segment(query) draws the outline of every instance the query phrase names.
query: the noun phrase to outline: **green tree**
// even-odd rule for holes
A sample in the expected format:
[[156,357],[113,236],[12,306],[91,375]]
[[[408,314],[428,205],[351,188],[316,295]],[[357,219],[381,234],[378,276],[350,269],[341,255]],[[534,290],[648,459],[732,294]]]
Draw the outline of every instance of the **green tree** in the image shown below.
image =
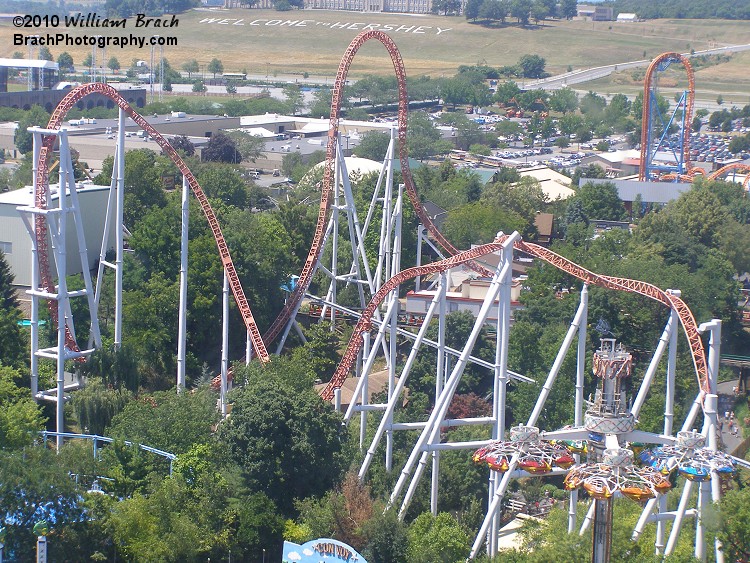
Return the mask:
[[410,525],[408,533],[409,542],[408,553],[408,561],[416,563],[453,563],[465,559],[469,552],[469,536],[467,532],[456,520],[453,516],[442,511],[437,516],[427,513],[422,514]]
[[264,139],[260,136],[251,134],[241,131],[231,131],[226,134],[234,141],[235,146],[243,161],[255,162],[259,158],[261,158],[265,143]]
[[114,416],[108,430],[109,436],[144,444],[177,454],[187,451],[196,444],[207,443],[211,438],[213,425],[218,421],[219,417],[215,407],[216,401],[216,394],[207,388],[200,388],[194,392],[175,393],[174,391],[156,392],[149,396],[143,396],[136,400],[127,402],[123,410]]
[[578,106],[578,96],[576,92],[569,87],[565,87],[554,91],[550,96],[549,104],[551,110],[563,113],[563,114],[575,111]]
[[193,83],[192,90],[192,92],[197,93],[203,93],[207,91],[207,88],[202,80],[198,80]]
[[368,131],[362,135],[360,142],[354,149],[354,153],[361,158],[368,158],[377,162],[382,162],[385,157],[390,141],[390,134],[380,131]]
[[469,248],[473,244],[480,244],[492,242],[499,231],[510,233],[516,230],[523,233],[525,224],[524,219],[514,212],[500,208],[491,207],[479,202],[473,202],[462,206],[449,212],[444,225],[444,232],[447,238],[453,242],[458,248]]
[[560,12],[560,16],[569,19],[574,18],[577,14],[577,0],[561,0],[559,7]]
[[519,60],[518,65],[522,68],[524,78],[542,78],[545,74],[546,60],[538,55],[533,55],[525,54]]
[[207,70],[213,74],[213,78],[215,79],[217,74],[223,73],[224,67],[222,61],[217,58],[214,58],[208,63]]
[[182,69],[188,73],[188,79],[192,79],[192,74],[199,72],[200,68],[198,63],[196,59],[191,59],[182,64]]
[[0,365],[19,367],[24,366],[27,352],[26,340],[18,324],[21,318],[15,291],[13,274],[2,250],[0,250],[0,333],[2,337],[0,341]]
[[304,103],[302,91],[298,84],[288,84],[283,87],[283,94],[287,104],[288,104],[291,115],[295,115],[304,107]]
[[202,161],[207,161],[231,163],[238,163],[242,160],[242,156],[238,150],[235,141],[226,133],[220,131],[210,137],[209,142],[203,150],[201,154]]
[[530,13],[532,5],[532,0],[510,0],[510,14],[518,20],[519,24],[523,25],[527,25],[529,22]]
[[32,532],[32,526],[40,520],[45,519],[52,523],[51,530],[53,534],[62,533],[67,525],[84,519],[84,510],[81,500],[81,492],[70,475],[67,468],[62,465],[54,451],[46,448],[32,446],[19,451],[0,450],[0,508],[5,516],[5,522],[13,522],[12,526],[7,526],[8,532],[5,542],[6,553],[13,553],[15,558],[25,561],[35,561],[35,537]]
[[744,487],[738,490],[731,490],[726,493],[721,500],[719,513],[720,521],[718,536],[722,543],[725,556],[728,560],[739,561],[750,557],[750,545],[748,541],[750,534],[750,516],[747,511],[750,506],[750,489]]
[[376,512],[373,518],[365,524],[364,531],[367,538],[367,545],[361,553],[371,563],[407,563],[408,537],[407,526],[397,516],[396,511],[390,510],[384,513]]
[[481,5],[482,7],[483,0],[467,0],[464,10],[464,13],[467,20],[475,21],[479,16]]
[[74,62],[72,56],[66,51],[58,56],[57,62],[61,70],[65,70],[68,71],[74,68]]
[[346,461],[339,435],[340,429],[340,415],[311,391],[298,391],[284,386],[269,377],[252,381],[232,394],[232,416],[219,428],[219,440],[229,448],[230,457],[240,465],[250,488],[262,488],[277,505],[284,515],[292,509],[294,498],[299,499],[312,495],[319,495],[330,489],[343,473]]
[[42,46],[39,51],[39,58],[42,60],[52,61],[55,59],[54,58],[51,52],[47,46]]
[[20,118],[15,132],[14,141],[17,149],[22,153],[26,153],[32,150],[33,142],[33,137],[31,133],[27,131],[27,128],[32,126],[45,127],[50,119],[50,114],[45,111],[41,106],[34,105]]
[[106,388],[99,379],[89,379],[85,388],[73,395],[72,405],[79,424],[86,433],[102,435],[114,416],[120,412],[131,398],[130,392],[125,389]]
[[43,427],[44,421],[41,410],[33,400],[28,388],[21,387],[17,384],[23,380],[22,373],[9,367],[0,366],[0,448],[9,449],[15,449],[32,444]]
[[112,56],[109,60],[106,66],[114,72],[118,71],[121,67],[119,60],[116,57]]
[[620,200],[616,186],[610,182],[594,184],[596,183],[587,182],[580,187],[574,197],[580,199],[584,214],[592,219],[611,220],[626,220],[626,212],[622,200]]
[[409,156],[418,160],[422,160],[432,155],[445,153],[449,150],[450,146],[449,142],[443,141],[439,130],[435,127],[427,114],[421,110],[416,112],[411,112],[409,116],[407,141],[409,149]]

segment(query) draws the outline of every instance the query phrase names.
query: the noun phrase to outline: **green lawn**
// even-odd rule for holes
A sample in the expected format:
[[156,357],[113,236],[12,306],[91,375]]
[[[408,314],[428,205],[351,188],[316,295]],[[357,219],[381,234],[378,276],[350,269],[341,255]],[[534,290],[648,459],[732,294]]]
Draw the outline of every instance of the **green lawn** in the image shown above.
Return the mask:
[[[387,30],[399,47],[409,75],[453,75],[460,64],[484,63],[494,66],[514,64],[524,53],[539,54],[547,60],[547,69],[553,73],[563,72],[570,66],[574,68],[594,66],[652,57],[669,50],[686,51],[714,46],[719,39],[723,43],[750,43],[750,29],[746,22],[679,20],[660,20],[638,23],[552,21],[538,27],[521,28],[513,24],[492,28],[467,22],[464,17],[451,17],[307,10],[280,13],[275,11],[237,9],[217,11],[196,10],[180,15],[178,28],[136,29],[131,18],[126,29],[70,29],[71,35],[96,34],[121,36],[125,34],[177,36],[178,47],[165,47],[164,55],[177,69],[184,61],[195,58],[204,67],[214,57],[222,59],[226,71],[245,71],[251,74],[309,74],[333,77],[346,47],[358,31],[368,26]],[[365,44],[350,69],[353,76],[369,73],[388,74],[393,70],[385,49],[378,44]],[[747,83],[747,58],[726,64],[726,86],[741,90],[736,81]],[[134,59],[150,59],[150,49],[109,47],[105,56],[116,56],[124,67]],[[15,51],[27,52],[27,48],[13,46],[12,34],[17,31],[7,20],[0,24],[0,56],[8,57]],[[90,47],[50,47],[55,57],[66,49],[78,64],[91,51]],[[711,76],[713,88],[722,83]]]

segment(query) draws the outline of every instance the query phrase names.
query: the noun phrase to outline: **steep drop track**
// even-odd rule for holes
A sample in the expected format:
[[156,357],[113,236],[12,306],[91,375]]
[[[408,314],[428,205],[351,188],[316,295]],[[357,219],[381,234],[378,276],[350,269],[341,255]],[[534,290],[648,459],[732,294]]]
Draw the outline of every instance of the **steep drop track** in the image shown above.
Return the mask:
[[[217,218],[197,180],[176,151],[167,141],[110,86],[102,83],[93,83],[77,87],[64,97],[51,116],[47,129],[59,130],[67,113],[79,100],[94,92],[101,94],[112,100],[154,139],[175,164],[186,179],[199,202],[202,210],[207,219],[217,245],[220,257],[236,302],[251,338],[255,353],[263,363],[269,361],[269,356],[257,326],[240,282]],[[50,135],[44,137],[38,163],[35,203],[37,208],[46,209],[48,204],[47,198],[49,175],[49,161],[52,156],[55,137]],[[48,293],[55,293],[55,287],[50,270],[47,243],[47,228],[45,215],[37,215],[35,221],[35,230],[40,269],[41,284]],[[79,350],[68,326],[66,324],[66,346],[71,350]],[[58,323],[56,301],[49,300],[48,306],[53,323]],[[65,193],[61,189],[60,198]]]

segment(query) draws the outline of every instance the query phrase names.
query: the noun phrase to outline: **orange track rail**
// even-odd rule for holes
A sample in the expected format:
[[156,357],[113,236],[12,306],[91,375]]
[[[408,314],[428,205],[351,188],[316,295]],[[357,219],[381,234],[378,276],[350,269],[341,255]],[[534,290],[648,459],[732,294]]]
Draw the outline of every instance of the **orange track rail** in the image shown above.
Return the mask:
[[667,60],[679,61],[685,68],[688,80],[688,92],[686,102],[683,138],[683,145],[685,170],[689,172],[691,168],[690,161],[690,132],[694,107],[695,89],[694,72],[688,59],[679,53],[669,52],[660,55],[653,60],[647,70],[644,82],[642,127],[639,181],[648,181],[645,177],[647,153],[648,149],[649,119],[651,113],[650,102],[650,92],[654,75],[657,71],[660,63]]
[[[98,83],[93,83],[77,87],[64,97],[51,116],[47,128],[55,130],[59,129],[67,113],[79,100],[92,93],[96,92],[111,99],[154,139],[175,164],[186,179],[199,202],[202,210],[207,219],[217,245],[220,257],[236,302],[251,338],[256,355],[264,362],[269,361],[269,356],[253,316],[235,268],[227,245],[215,214],[198,182],[179,155],[169,143],[109,85]],[[49,164],[55,140],[55,136],[46,136],[43,141],[38,164],[35,204],[37,208],[47,209],[47,189],[49,178]],[[47,292],[54,293],[55,289],[49,266],[49,257],[47,245],[47,228],[45,215],[36,215],[35,228],[40,268],[41,283]],[[78,350],[77,344],[66,324],[66,346],[72,350]],[[48,304],[53,323],[58,323],[57,308],[54,301],[49,301]]]
[[[405,68],[399,51],[393,40],[385,33],[375,30],[370,30],[361,33],[355,37],[347,48],[341,60],[334,85],[329,125],[328,142],[318,220],[311,248],[302,270],[294,292],[290,296],[284,308],[264,336],[264,341],[269,345],[287,324],[309,286],[321,253],[327,218],[334,179],[335,143],[338,133],[340,111],[346,79],[353,59],[360,47],[369,40],[376,40],[383,44],[391,57],[397,80],[399,93],[398,120],[399,159],[407,195],[420,221],[432,236],[447,253],[453,255],[459,252],[438,230],[425,211],[417,193],[409,167],[407,143],[408,100]],[[470,261],[468,265],[483,275],[488,276],[492,273],[476,262]]]
[[734,170],[741,171],[746,173],[746,177],[743,183],[743,187],[746,191],[750,186],[750,164],[740,163],[734,163],[723,166],[706,177],[710,180],[715,180],[727,173]]
[[[577,278],[588,284],[639,294],[662,303],[676,311],[687,337],[700,387],[704,394],[709,392],[708,370],[704,348],[697,325],[691,311],[681,299],[662,290],[651,284],[635,280],[605,276],[594,273],[547,249],[535,244],[521,241],[514,244],[514,248],[532,255]],[[332,400],[335,389],[340,388],[354,364],[363,343],[362,335],[372,329],[372,317],[375,311],[389,293],[400,284],[415,277],[443,271],[468,262],[486,254],[500,250],[507,236],[503,236],[495,241],[455,255],[447,259],[427,265],[408,269],[397,274],[383,285],[363,311],[360,319],[355,327],[349,343],[343,357],[332,378],[321,394],[322,398]]]

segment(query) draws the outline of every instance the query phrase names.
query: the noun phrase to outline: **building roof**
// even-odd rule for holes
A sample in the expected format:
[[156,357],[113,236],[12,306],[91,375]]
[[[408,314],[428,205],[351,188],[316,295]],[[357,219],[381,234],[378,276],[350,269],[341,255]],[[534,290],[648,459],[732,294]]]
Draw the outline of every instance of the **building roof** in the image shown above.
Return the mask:
[[613,183],[616,187],[618,191],[618,195],[621,200],[627,202],[633,202],[639,194],[643,202],[648,203],[666,203],[678,198],[682,193],[688,191],[692,188],[692,184],[688,183],[660,182],[642,182],[635,180],[611,179],[600,179],[582,178],[580,183]]
[[7,58],[0,58],[0,67],[11,68],[23,68],[28,69],[39,68],[53,70],[58,70],[60,66],[56,62],[44,60],[31,60]]
[[617,17],[618,22],[619,21],[624,21],[637,20],[638,18],[637,14],[633,13],[619,13]]
[[575,192],[570,188],[571,180],[570,178],[553,170],[546,166],[541,166],[523,170],[519,170],[519,174],[523,177],[531,177],[538,181],[542,190],[549,200],[553,201],[559,199],[563,200],[572,196]]
[[[35,206],[35,200],[32,186],[22,188],[0,194],[0,205],[21,206]],[[83,181],[76,184],[78,192],[85,191],[89,192],[105,190],[109,190],[110,186],[95,185],[90,181]],[[50,184],[50,194],[52,200],[57,200],[58,196],[59,184]]]

